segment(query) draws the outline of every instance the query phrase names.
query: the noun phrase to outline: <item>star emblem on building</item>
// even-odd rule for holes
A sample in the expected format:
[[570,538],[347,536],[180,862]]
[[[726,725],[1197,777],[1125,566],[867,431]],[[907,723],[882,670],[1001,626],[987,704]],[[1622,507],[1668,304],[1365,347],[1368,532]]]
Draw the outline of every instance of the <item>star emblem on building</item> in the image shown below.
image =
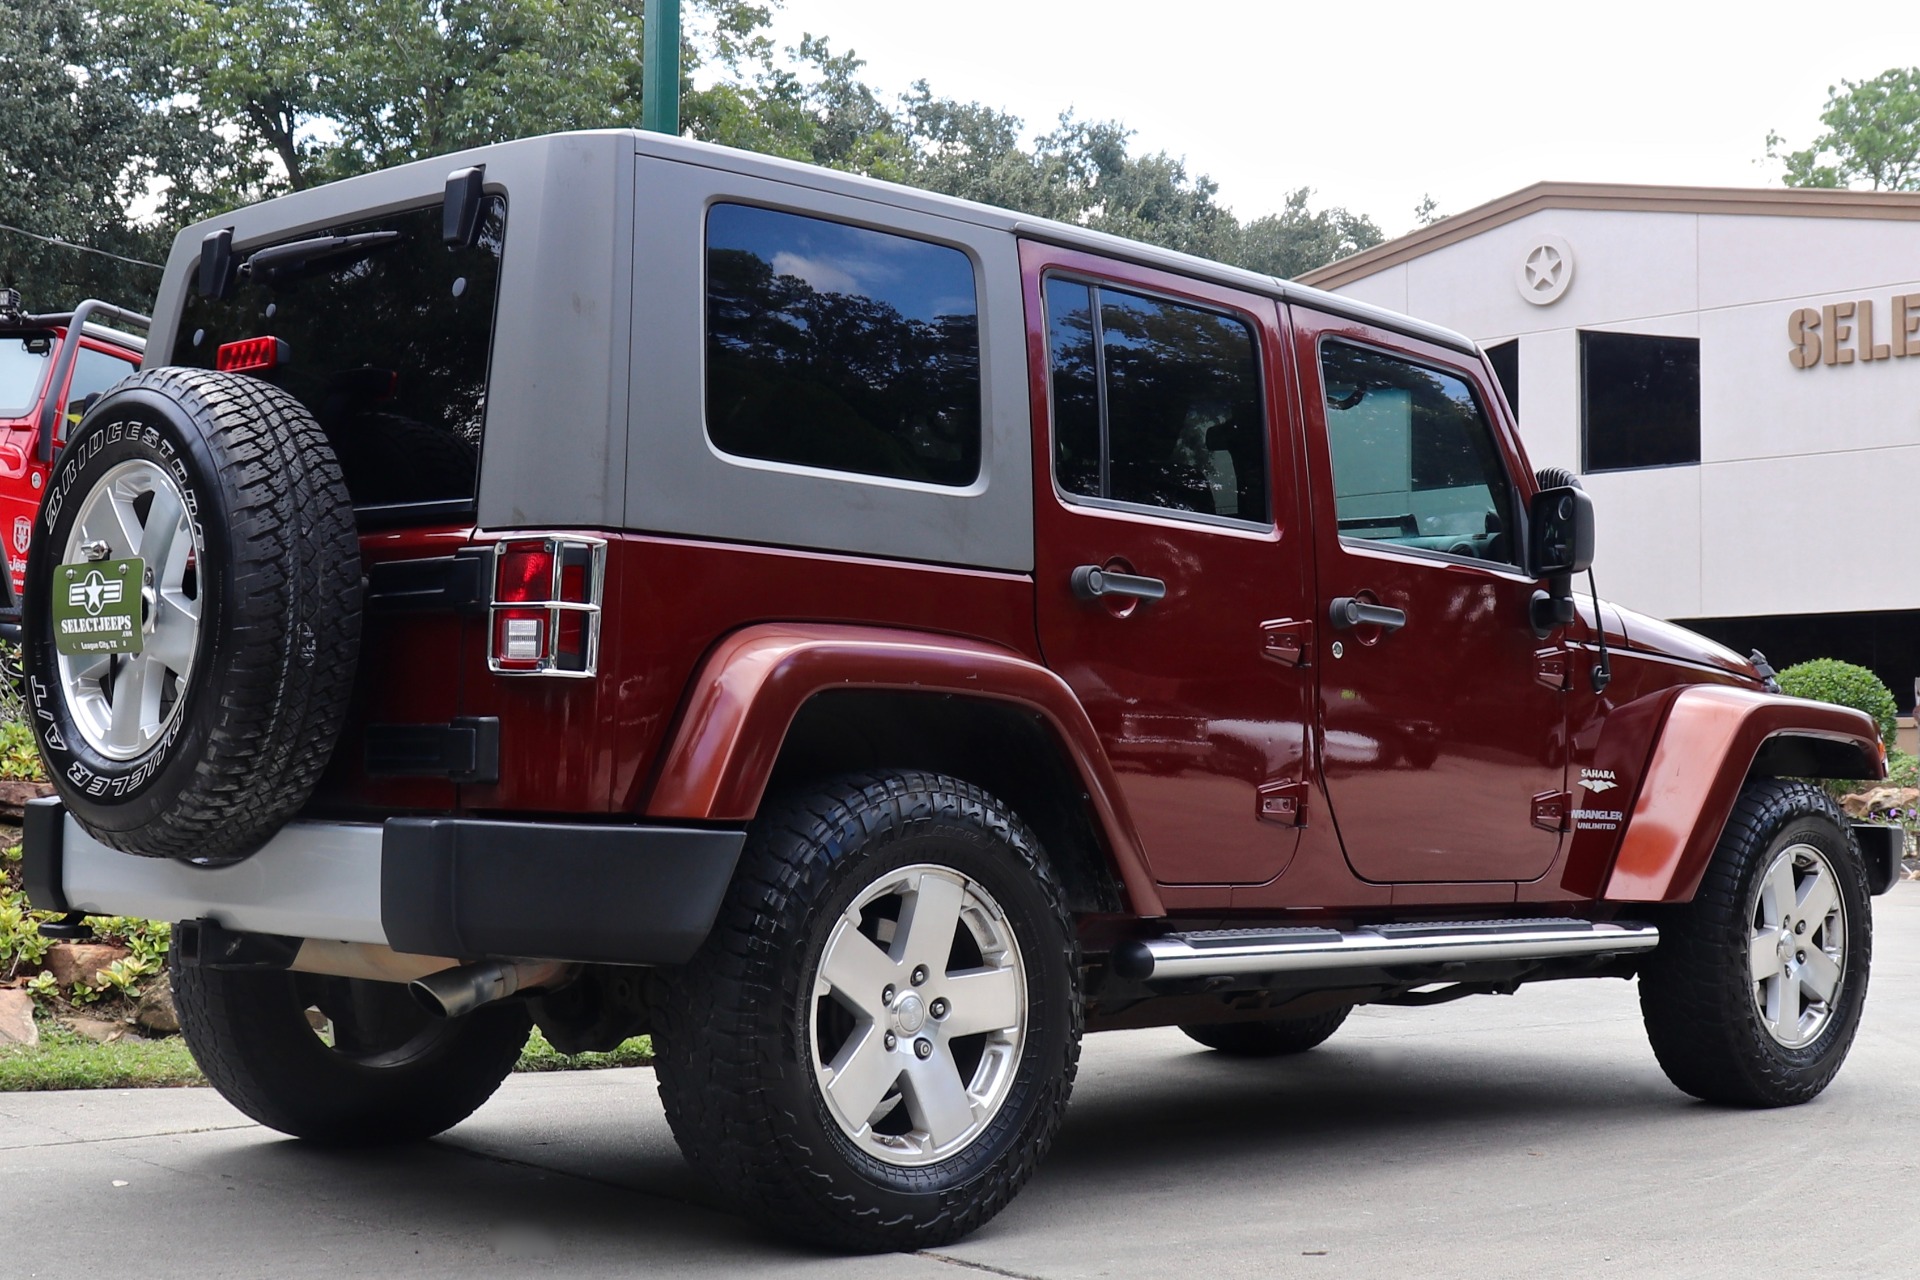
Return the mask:
[[1526,276],[1529,286],[1536,290],[1543,291],[1553,288],[1559,281],[1563,265],[1562,255],[1552,245],[1540,245],[1529,254],[1525,263]]

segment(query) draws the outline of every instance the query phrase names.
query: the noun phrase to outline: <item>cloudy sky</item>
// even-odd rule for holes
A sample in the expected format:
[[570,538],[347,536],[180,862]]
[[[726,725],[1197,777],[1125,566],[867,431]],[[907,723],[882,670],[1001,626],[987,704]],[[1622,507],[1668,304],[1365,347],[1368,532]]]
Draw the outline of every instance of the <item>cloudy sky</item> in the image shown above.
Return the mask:
[[1415,206],[1430,192],[1444,213],[1455,213],[1541,179],[1749,186],[1777,184],[1777,168],[1763,161],[1770,128],[1798,146],[1812,139],[1829,85],[1920,62],[1920,7],[1873,0],[1836,4],[1614,0],[1562,3],[1239,0],[1108,0],[785,0],[774,27],[784,42],[810,31],[866,58],[869,82],[891,93],[924,76],[937,94],[999,105],[1043,130],[1067,107],[1089,118],[1118,118],[1135,129],[1139,147],[1170,151],[1219,181],[1223,197],[1243,218],[1274,210],[1293,186],[1313,186],[1318,204],[1340,204],[1372,216],[1390,236],[1411,228]]

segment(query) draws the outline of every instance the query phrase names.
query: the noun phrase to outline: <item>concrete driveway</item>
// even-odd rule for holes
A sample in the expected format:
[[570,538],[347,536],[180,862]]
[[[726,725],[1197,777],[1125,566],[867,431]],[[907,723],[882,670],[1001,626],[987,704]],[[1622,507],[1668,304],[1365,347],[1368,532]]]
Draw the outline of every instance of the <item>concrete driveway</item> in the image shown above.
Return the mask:
[[514,1078],[477,1116],[432,1145],[367,1155],[316,1152],[249,1124],[206,1089],[0,1096],[0,1276],[123,1274],[158,1277],[765,1275],[966,1277],[1686,1276],[1817,1272],[1853,1276],[1920,1275],[1920,1022],[1920,885],[1903,884],[1876,902],[1877,954],[1865,1028],[1837,1082],[1815,1104],[1777,1112],[1736,1112],[1701,1106],[1670,1088],[1647,1049],[1630,983],[1555,983],[1428,1010],[1361,1010],[1329,1044],[1298,1060],[1239,1064],[1203,1052],[1172,1030],[1091,1037],[1064,1136],[1035,1182],[985,1231],[937,1254],[848,1260],[795,1249],[729,1212],[725,1194],[690,1175],[670,1141],[647,1070]]

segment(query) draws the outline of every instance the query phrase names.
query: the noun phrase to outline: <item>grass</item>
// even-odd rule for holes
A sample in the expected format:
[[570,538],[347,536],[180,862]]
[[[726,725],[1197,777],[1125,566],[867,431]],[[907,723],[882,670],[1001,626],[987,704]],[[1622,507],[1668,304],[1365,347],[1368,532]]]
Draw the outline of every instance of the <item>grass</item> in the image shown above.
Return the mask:
[[0,1048],[0,1092],[143,1087],[174,1087],[206,1083],[181,1038],[149,1040],[132,1036],[110,1044],[97,1044],[51,1023],[41,1023],[39,1044],[33,1047],[15,1046]]
[[643,1036],[629,1039],[610,1052],[565,1055],[554,1049],[536,1027],[515,1068],[519,1072],[542,1072],[576,1070],[590,1070],[651,1065],[653,1058],[650,1037]]
[[[41,1043],[34,1047],[12,1046],[0,1049],[0,1092],[192,1086],[206,1084],[182,1038],[146,1039],[132,1035],[110,1044],[97,1044],[50,1022],[40,1023]],[[643,1066],[652,1063],[651,1044],[644,1035],[627,1041],[610,1053],[560,1054],[535,1029],[515,1069],[521,1072],[545,1072]]]

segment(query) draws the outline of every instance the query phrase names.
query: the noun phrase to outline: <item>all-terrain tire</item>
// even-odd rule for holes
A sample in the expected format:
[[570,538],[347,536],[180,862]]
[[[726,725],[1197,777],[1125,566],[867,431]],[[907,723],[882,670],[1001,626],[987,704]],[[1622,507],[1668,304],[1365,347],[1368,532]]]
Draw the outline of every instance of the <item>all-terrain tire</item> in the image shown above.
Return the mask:
[[[68,812],[101,842],[130,853],[211,863],[235,861],[256,849],[305,803],[331,755],[345,716],[358,652],[362,585],[353,511],[337,462],[321,428],[294,397],[258,379],[206,370],[160,367],[122,382],[93,405],[55,464],[26,569],[25,657],[30,715],[53,782]],[[50,605],[63,564],[84,560],[79,522],[91,503],[97,512],[130,472],[157,478],[146,510],[154,519],[160,486],[184,503],[193,552],[173,596],[198,610],[193,639],[177,673],[149,665],[142,676],[163,682],[158,719],[141,735],[114,741],[120,726],[103,727],[116,687],[141,688],[123,675],[139,656],[111,658],[107,674],[68,686],[55,643]],[[143,614],[158,627],[185,613],[163,614],[151,586]],[[99,541],[94,552],[126,555]]]
[[[914,1250],[949,1242],[974,1230],[1005,1206],[1038,1166],[1057,1133],[1075,1074],[1083,1019],[1075,938],[1061,889],[1032,833],[994,797],[966,782],[934,773],[902,772],[852,776],[770,805],[756,822],[711,936],[691,964],[662,974],[654,1024],[657,1079],[667,1118],[688,1159],[775,1228],[844,1251]],[[829,1110],[816,1059],[816,1019],[831,1015],[834,996],[819,994],[827,948],[874,885],[931,866],[990,894],[1015,940],[1024,994],[1024,1032],[999,1109],[974,1117],[973,1136],[949,1155],[914,1165],[879,1157],[855,1140]],[[903,914],[880,938],[913,936]],[[898,1042],[909,1071],[916,1047],[909,1031]],[[903,969],[897,989],[911,990]]]
[[[214,1087],[239,1110],[263,1125],[298,1138],[333,1146],[369,1146],[423,1140],[465,1119],[491,1096],[512,1070],[532,1028],[529,1013],[521,1001],[496,1002],[457,1019],[438,1019],[417,1007],[403,985],[269,970],[220,970],[184,963],[176,946],[170,958],[172,989],[180,1025],[193,1057]],[[306,1011],[317,1008],[330,1024],[330,1045],[313,1026]]]
[[[1864,864],[1847,821],[1827,794],[1809,783],[1784,780],[1751,781],[1742,792],[1693,900],[1661,920],[1661,943],[1641,968],[1639,988],[1644,1020],[1657,1060],[1676,1087],[1703,1100],[1729,1105],[1771,1107],[1802,1103],[1821,1093],[1841,1066],[1857,1031],[1865,999],[1871,955],[1871,916]],[[1765,940],[1758,919],[1771,911],[1762,901],[1763,880],[1785,852],[1797,848],[1810,867],[1818,863],[1830,869],[1837,898],[1844,956],[1834,967],[1840,977],[1818,1030],[1806,1044],[1790,1045],[1770,1031],[1764,1005],[1766,986],[1754,978],[1756,942]],[[1817,919],[1806,931],[1779,929],[1781,952],[1808,954],[1823,932]],[[1804,996],[1795,976],[1795,1007]]]
[[1191,1039],[1212,1050],[1234,1057],[1268,1057],[1303,1053],[1326,1041],[1344,1022],[1352,1011],[1349,1006],[1317,1014],[1268,1020],[1192,1025],[1182,1025],[1179,1029]]

